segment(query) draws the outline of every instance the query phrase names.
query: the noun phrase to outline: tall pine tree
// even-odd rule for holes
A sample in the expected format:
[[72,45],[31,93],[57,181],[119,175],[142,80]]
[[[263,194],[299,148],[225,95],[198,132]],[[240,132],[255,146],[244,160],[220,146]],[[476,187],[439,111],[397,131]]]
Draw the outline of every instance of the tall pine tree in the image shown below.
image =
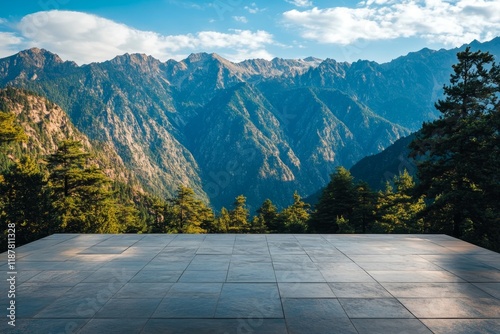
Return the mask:
[[450,85],[444,86],[445,99],[436,102],[436,107],[442,114],[435,122],[424,123],[422,130],[410,146],[413,156],[420,156],[420,162],[418,166],[419,189],[421,194],[425,194],[430,203],[424,213],[424,217],[429,225],[434,226],[435,231],[446,233],[494,248],[500,248],[499,194],[498,190],[500,170],[498,113],[500,108],[497,97],[500,90],[500,67],[495,63],[492,55],[486,52],[473,52],[469,48],[457,54],[458,63],[453,66],[453,73],[450,79]]
[[16,243],[18,246],[44,237],[58,231],[58,227],[55,223],[55,219],[50,199],[45,176],[40,170],[38,165],[29,157],[23,157],[20,161],[11,166],[8,171],[4,174],[4,180],[0,184],[0,216],[1,226],[6,227],[2,230],[7,231],[6,225],[11,224],[15,224],[16,234]]
[[193,190],[187,186],[181,185],[178,188],[176,197],[171,201],[172,205],[167,219],[169,227],[169,232],[174,233],[205,233],[212,223],[214,219],[212,210],[204,204],[201,200],[197,199]]
[[120,229],[116,215],[117,208],[110,189],[110,181],[98,167],[89,164],[90,154],[84,151],[81,142],[72,140],[65,140],[60,145],[57,151],[48,158],[49,180],[53,193],[53,202],[58,214],[61,230],[68,233],[118,233]]
[[249,211],[246,206],[246,197],[242,195],[237,196],[233,205],[233,209],[229,213],[230,217],[230,221],[228,231],[230,233],[247,233],[250,227],[248,222],[249,216]]
[[338,231],[339,227],[336,221],[342,217],[347,219],[353,212],[356,202],[356,190],[353,178],[349,171],[343,167],[337,167],[335,172],[331,176],[331,180],[324,190],[316,207],[316,210],[311,217],[310,224],[313,230],[319,233],[334,233]]
[[387,182],[386,191],[379,193],[376,209],[377,213],[377,219],[375,223],[375,231],[386,233],[422,233],[427,232],[424,227],[420,214],[425,207],[423,195],[417,198],[414,195],[415,182],[406,170],[398,176],[394,177],[394,186]]

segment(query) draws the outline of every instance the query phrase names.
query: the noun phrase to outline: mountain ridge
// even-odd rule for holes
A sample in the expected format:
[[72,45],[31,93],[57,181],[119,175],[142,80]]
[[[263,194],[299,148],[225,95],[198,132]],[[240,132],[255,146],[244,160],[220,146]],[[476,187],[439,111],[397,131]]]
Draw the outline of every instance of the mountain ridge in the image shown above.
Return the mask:
[[[61,106],[68,114],[76,127],[92,139],[112,146],[128,168],[133,171],[145,188],[163,196],[172,196],[178,184],[189,185],[202,198],[211,200],[215,207],[230,206],[235,195],[248,194],[250,206],[257,207],[266,197],[277,196],[277,204],[282,207],[291,201],[292,190],[298,190],[304,197],[313,193],[328,182],[330,174],[339,164],[349,168],[362,158],[379,152],[400,138],[418,129],[423,122],[438,117],[433,104],[442,94],[442,85],[448,81],[456,55],[454,50],[422,50],[383,64],[366,61],[343,63],[331,59],[289,60],[276,58],[270,61],[257,59],[233,63],[215,54],[193,54],[181,61],[169,60],[164,62],[144,54],[125,54],[104,62],[79,66],[43,49],[31,49],[0,60],[0,87],[13,86],[36,92]],[[210,176],[232,175],[238,167],[246,171],[232,180],[252,175],[249,180],[227,184]],[[475,46],[491,48],[500,57],[500,38]],[[248,148],[259,158],[248,165],[240,152],[246,153]],[[230,146],[217,145],[225,139]],[[212,196],[216,187],[220,188],[216,197]],[[229,119],[233,120],[234,129],[229,127]]]

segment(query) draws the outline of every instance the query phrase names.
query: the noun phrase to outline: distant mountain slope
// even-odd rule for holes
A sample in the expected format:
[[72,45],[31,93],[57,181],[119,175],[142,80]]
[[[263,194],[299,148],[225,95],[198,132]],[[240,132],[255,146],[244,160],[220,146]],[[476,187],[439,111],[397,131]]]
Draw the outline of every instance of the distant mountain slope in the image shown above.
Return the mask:
[[[384,190],[387,182],[392,182],[394,177],[407,170],[410,175],[415,176],[417,171],[416,163],[408,157],[410,152],[408,145],[415,139],[416,133],[413,133],[405,137],[399,139],[394,143],[379,153],[367,156],[359,161],[350,168],[350,172],[356,182],[367,182],[372,190],[376,191],[380,190]],[[312,205],[318,203],[324,188],[323,188],[304,199],[306,202]]]
[[[425,49],[384,64],[365,61],[342,63],[329,59],[323,61],[313,58],[298,60],[275,59],[268,61],[259,59],[233,63],[215,54],[193,54],[184,60],[163,62],[142,54],[126,54],[105,62],[79,66],[72,62],[63,62],[56,54],[34,48],[0,60],[0,87],[11,86],[26,88],[48,98],[66,111],[79,131],[115,152],[123,164],[140,182],[144,188],[164,196],[172,195],[180,182],[189,186],[202,198],[211,200],[215,207],[230,206],[235,195],[247,194],[251,206],[256,207],[268,196],[280,206],[289,204],[294,189],[304,196],[312,194],[328,182],[330,174],[338,164],[349,168],[362,158],[379,152],[400,138],[420,128],[422,122],[437,117],[433,104],[442,94],[442,85],[447,83],[458,49],[433,51]],[[473,48],[491,52],[500,59],[500,37],[486,43],[472,43]],[[252,162],[242,152],[252,152]],[[229,181],[221,179],[230,174]]]
[[[95,160],[110,178],[132,185],[139,186],[132,171],[126,168],[121,158],[111,146],[93,141],[76,129],[66,113],[57,105],[45,98],[26,91],[12,88],[0,89],[0,111],[15,113],[18,123],[27,135],[27,140],[19,144],[24,152],[43,161],[49,155],[55,152],[62,141],[70,139],[81,141],[86,151],[92,153]],[[21,152],[14,150],[7,150],[2,152],[2,159],[8,158],[3,154],[8,154],[10,159],[17,159],[16,155]]]
[[391,182],[393,178],[401,173],[406,169],[412,176],[416,175],[416,166],[413,160],[408,157],[410,152],[408,145],[412,142],[415,137],[415,133],[398,140],[383,151],[377,154],[365,157],[351,167],[350,171],[356,180],[361,180],[367,182],[373,190],[383,190],[387,181]]

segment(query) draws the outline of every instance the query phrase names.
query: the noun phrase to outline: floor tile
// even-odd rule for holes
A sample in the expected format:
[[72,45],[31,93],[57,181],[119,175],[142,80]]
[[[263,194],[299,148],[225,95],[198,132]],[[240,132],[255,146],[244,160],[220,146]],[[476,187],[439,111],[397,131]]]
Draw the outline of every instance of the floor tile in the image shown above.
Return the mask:
[[379,282],[383,282],[418,283],[426,282],[430,283],[451,282],[464,282],[464,280],[457,276],[449,272],[445,271],[367,271],[371,276]]
[[183,271],[154,270],[142,270],[139,272],[130,279],[130,282],[139,283],[172,283],[177,282]]
[[302,282],[306,283],[321,282],[325,282],[325,279],[322,274],[319,270],[303,270],[299,271],[297,270],[295,271],[275,271],[276,278],[277,282]]
[[120,282],[125,283],[131,280],[138,272],[138,270],[115,269],[115,268],[111,269],[106,267],[99,269],[89,275],[87,275],[83,282],[88,283],[97,283],[116,282]]
[[305,333],[324,334],[358,334],[358,333],[349,319],[345,318],[317,319],[312,320],[301,318],[294,317],[292,318],[287,318],[286,321],[289,334],[301,334]]
[[392,296],[383,286],[378,283],[328,283],[333,292],[337,298],[391,298]]
[[150,318],[160,303],[161,299],[160,298],[126,299],[116,299],[111,299],[95,314],[95,318],[121,318],[125,319],[140,318]]
[[0,332],[4,333],[15,334],[38,333],[66,333],[71,334],[75,333],[85,325],[90,319],[19,319],[16,323],[16,327],[1,327],[5,323],[0,324]]
[[396,298],[365,298],[345,299],[343,298],[338,300],[349,317],[350,318],[382,318],[386,319],[397,318],[415,318]]
[[498,283],[474,283],[474,287],[475,286],[484,291],[490,295],[498,299],[500,299],[500,282],[496,282]]
[[229,269],[227,276],[227,282],[276,282],[276,278],[274,270],[270,269],[269,270],[265,270],[250,268],[237,268],[235,269]]
[[173,296],[208,296],[219,296],[221,292],[223,283],[174,283],[166,294],[168,295],[164,298],[169,298]]
[[359,334],[389,334],[393,333],[402,334],[433,334],[420,320],[416,319],[392,319],[352,319],[352,322]]
[[218,296],[168,296],[163,299],[152,316],[154,318],[213,318],[214,316],[218,300]]
[[118,318],[114,319],[92,319],[77,333],[82,334],[87,334],[106,333],[113,334],[136,333],[140,333],[147,321],[147,319],[135,319]]
[[467,298],[399,298],[400,302],[418,318],[494,318],[499,316],[500,312],[500,300],[492,298],[477,298],[473,299]]
[[218,302],[215,317],[218,318],[252,318],[256,319],[275,318],[283,318],[283,313],[281,301],[273,298],[269,299],[263,298],[257,298],[245,296],[221,296]]
[[163,298],[167,293],[173,284],[174,283],[135,283],[131,282],[124,285],[113,297],[114,298]]
[[469,283],[381,283],[393,296],[398,297],[421,298],[425,297],[432,298],[449,298],[453,297],[476,298],[487,298],[491,296],[479,288]]
[[375,279],[363,270],[346,270],[342,271],[329,269],[327,270],[320,270],[327,283],[328,282],[347,282],[368,283],[374,283]]
[[324,283],[279,283],[278,285],[280,294],[282,299],[289,298],[335,298],[335,296],[328,284]]
[[142,334],[156,334],[160,333],[171,334],[184,334],[188,333],[207,334],[234,334],[251,333],[274,334],[287,334],[285,322],[283,319],[150,319],[144,327]]
[[347,319],[347,315],[343,308],[337,299],[332,298],[328,299],[321,299],[316,298],[312,299],[287,299],[283,300],[283,307],[286,320],[293,318],[305,320],[312,324],[319,319],[328,320],[339,318]]
[[222,270],[200,271],[196,270],[194,271],[190,271],[186,270],[179,279],[179,282],[198,282],[202,283],[219,282],[225,282],[228,274],[227,270]]
[[68,271],[43,271],[29,279],[28,282],[33,283],[70,283],[75,284],[79,283],[91,275],[93,273],[90,271],[75,271],[72,270]]
[[469,334],[473,333],[482,334],[498,334],[498,330],[500,327],[500,319],[423,319],[422,321],[434,334]]

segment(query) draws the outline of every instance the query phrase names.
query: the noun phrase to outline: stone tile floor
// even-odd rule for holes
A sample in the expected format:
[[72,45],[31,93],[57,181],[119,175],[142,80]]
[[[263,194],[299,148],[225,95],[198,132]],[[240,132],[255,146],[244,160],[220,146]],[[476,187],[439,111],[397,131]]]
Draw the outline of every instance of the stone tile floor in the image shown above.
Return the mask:
[[349,333],[500,333],[500,255],[445,235],[97,235],[57,234],[17,248],[16,305],[16,328],[7,325],[7,256],[1,253],[1,269],[4,277],[0,283],[3,319],[0,325],[0,333]]

